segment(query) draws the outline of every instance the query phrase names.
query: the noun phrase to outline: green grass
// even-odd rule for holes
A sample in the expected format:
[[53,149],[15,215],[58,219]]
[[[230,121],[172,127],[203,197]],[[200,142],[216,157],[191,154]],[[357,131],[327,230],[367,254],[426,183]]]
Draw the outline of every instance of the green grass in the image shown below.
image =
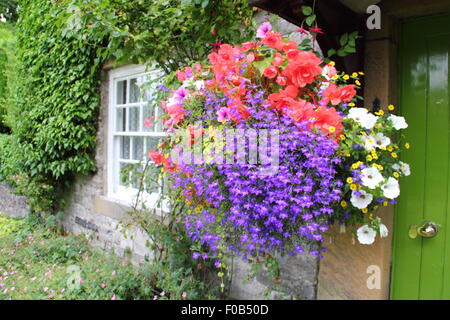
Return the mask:
[[[139,268],[134,266],[128,261],[91,247],[88,240],[81,236],[59,233],[55,227],[43,227],[33,216],[20,220],[0,215],[0,300],[11,299],[35,300],[48,299],[159,299],[167,299],[169,295],[156,287],[157,279],[150,270],[144,266]],[[171,294],[172,299],[182,298],[187,295],[181,292]]]

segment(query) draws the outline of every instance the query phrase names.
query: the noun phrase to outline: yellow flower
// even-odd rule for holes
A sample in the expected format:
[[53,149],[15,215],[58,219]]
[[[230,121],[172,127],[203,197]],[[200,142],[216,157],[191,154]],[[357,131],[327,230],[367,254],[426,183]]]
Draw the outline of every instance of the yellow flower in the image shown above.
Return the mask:
[[352,102],[348,104],[348,106],[353,107],[355,106],[355,103]]
[[382,110],[377,111],[379,112],[375,112],[375,114],[380,116],[384,115],[384,111]]
[[331,66],[335,66],[335,62],[334,61],[330,61],[328,64]]
[[345,140],[346,138],[344,134],[342,134],[338,137],[342,140]]
[[352,177],[348,177],[346,180],[348,184],[352,184],[353,182],[353,181]]
[[347,207],[347,202],[343,200],[343,202],[342,200],[340,204],[343,208]]
[[410,144],[409,143],[405,143],[405,148],[408,149],[410,148]]
[[328,130],[329,130],[330,133],[334,133],[336,130],[337,129],[333,126],[330,126]]
[[335,80],[339,78],[339,75],[334,75],[331,79]]
[[358,77],[358,74],[355,72],[353,72],[352,75],[352,77]]
[[390,152],[394,151],[393,150],[393,147],[391,146],[390,146],[386,149]]
[[361,86],[361,82],[358,80],[356,80],[355,83],[356,85]]
[[357,162],[353,164],[352,165],[352,169],[356,169],[362,164],[364,163],[360,161]]
[[385,168],[381,165],[374,163],[371,165],[381,171]]
[[363,208],[361,211],[364,213],[367,213],[368,211],[368,209],[367,208]]
[[384,206],[388,206],[388,202],[386,201],[384,201],[383,204]]
[[394,105],[390,104],[388,107],[388,110],[393,111],[395,109]]
[[355,184],[351,184],[350,187],[351,190],[356,190],[357,189],[357,185]]
[[373,220],[374,217],[372,212],[369,216],[369,219],[372,220]]
[[395,178],[399,178],[399,176],[400,176],[398,172],[394,172],[393,175]]
[[393,158],[397,158],[399,156],[394,152],[392,152],[391,155]]
[[367,155],[366,159],[368,160],[366,161],[370,161],[369,162],[373,160],[373,157],[371,155]]
[[358,71],[359,75],[364,75],[364,72],[359,72]]
[[386,149],[386,147],[382,146],[381,149],[385,151]]
[[348,153],[347,152],[346,157],[350,157],[351,155],[352,154]]
[[349,75],[345,74],[343,77],[344,80],[348,80],[350,78]]

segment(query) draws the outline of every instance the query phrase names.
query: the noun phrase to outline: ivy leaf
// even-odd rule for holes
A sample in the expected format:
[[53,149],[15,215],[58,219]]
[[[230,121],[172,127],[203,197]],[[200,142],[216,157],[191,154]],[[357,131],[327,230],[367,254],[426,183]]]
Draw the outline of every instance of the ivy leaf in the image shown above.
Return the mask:
[[311,15],[313,11],[311,7],[309,6],[302,6],[302,11],[303,15],[307,16]]
[[346,44],[347,44],[348,40],[348,33],[346,33],[342,35],[340,39],[340,45],[343,46]]
[[314,22],[316,19],[316,15],[314,14],[309,16],[308,16],[305,21],[306,21],[306,22],[308,26],[312,26]]

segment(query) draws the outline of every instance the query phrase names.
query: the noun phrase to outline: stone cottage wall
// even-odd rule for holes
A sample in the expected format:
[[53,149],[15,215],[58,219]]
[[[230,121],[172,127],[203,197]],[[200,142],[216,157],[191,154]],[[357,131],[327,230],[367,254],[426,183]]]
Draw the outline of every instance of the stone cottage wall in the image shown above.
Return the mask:
[[27,197],[20,196],[13,194],[13,189],[6,183],[0,183],[0,213],[8,214],[13,217],[23,217],[28,214],[29,210],[27,203]]
[[[148,239],[142,232],[137,229],[131,232],[134,238],[124,238],[122,234],[116,227],[120,224],[120,220],[125,217],[127,208],[123,205],[106,198],[106,172],[108,101],[108,92],[109,86],[106,69],[102,89],[102,104],[99,116],[98,141],[96,153],[96,159],[98,170],[93,176],[77,178],[72,190],[68,192],[66,214],[61,221],[67,229],[76,233],[81,232],[92,235],[98,244],[105,249],[111,249],[121,256],[124,252],[130,250],[135,261],[141,261],[152,253],[144,246]],[[307,255],[296,258],[289,258],[282,263],[282,285],[290,296],[305,299],[315,299],[316,294],[318,271],[318,262],[317,258]],[[249,265],[236,259],[234,263],[234,271],[232,291],[232,297],[239,299],[262,299],[266,290],[272,283],[262,274],[244,285],[243,280],[247,278]],[[282,19],[278,19],[275,28],[283,34],[294,40],[300,40],[300,34],[293,32],[298,28]],[[266,12],[260,12],[257,17],[257,21],[261,22],[270,17]]]
[[[123,204],[107,198],[107,139],[107,131],[109,86],[108,67],[104,69],[104,80],[101,88],[102,102],[98,120],[97,145],[95,155],[97,166],[97,172],[89,177],[77,177],[71,189],[66,194],[66,205],[64,215],[60,217],[60,222],[68,230],[77,234],[82,233],[91,236],[96,244],[106,250],[111,250],[120,256],[131,254],[132,261],[139,262],[144,260],[145,256],[151,256],[151,252],[145,245],[149,238],[138,228],[129,231],[127,237],[123,236],[120,226],[120,221],[126,216],[128,208]],[[282,263],[282,277],[281,282],[284,291],[288,293],[290,298],[312,299],[316,298],[318,271],[318,262],[317,258],[307,255],[294,258],[287,258]],[[235,258],[233,282],[231,293],[235,299],[264,299],[264,293],[271,284],[267,277],[261,275],[245,284],[243,282],[248,276],[249,265]],[[19,216],[27,211],[24,206],[25,199],[18,197],[6,196],[5,186],[0,185],[0,206],[10,202],[11,209],[0,209]],[[300,41],[300,35],[294,32],[297,27],[279,18],[274,28],[290,39]],[[270,17],[266,12],[260,12],[256,20],[261,22]],[[271,293],[270,298],[277,298],[276,293]]]

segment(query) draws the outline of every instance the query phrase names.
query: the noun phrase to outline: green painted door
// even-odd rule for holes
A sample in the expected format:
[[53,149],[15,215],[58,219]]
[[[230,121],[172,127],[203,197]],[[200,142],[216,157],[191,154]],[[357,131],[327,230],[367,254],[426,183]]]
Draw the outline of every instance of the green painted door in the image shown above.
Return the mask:
[[[406,134],[407,139],[411,144],[411,148],[403,153],[402,160],[411,164],[412,175],[401,180],[401,194],[396,210],[395,219],[393,263],[392,268],[391,295],[392,299],[450,299],[450,188],[449,167],[450,159],[449,150],[450,134],[449,75],[450,15],[423,18],[402,23],[399,47],[400,95],[399,105],[400,111],[406,118],[409,124]],[[438,234],[433,238],[426,238],[419,236],[413,240],[407,235],[411,225],[420,225],[427,221],[432,221],[439,225]]]

